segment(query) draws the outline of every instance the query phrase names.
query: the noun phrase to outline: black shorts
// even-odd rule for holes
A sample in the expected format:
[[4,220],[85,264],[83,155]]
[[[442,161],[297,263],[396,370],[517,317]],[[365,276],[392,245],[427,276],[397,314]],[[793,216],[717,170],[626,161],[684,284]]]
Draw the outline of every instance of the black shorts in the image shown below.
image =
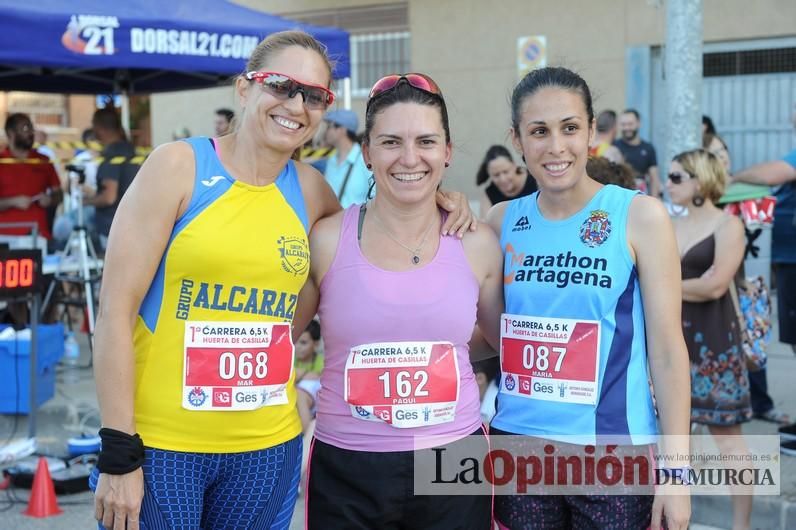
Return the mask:
[[[413,495],[413,482],[414,468],[413,451],[389,452],[367,452],[342,449],[315,439],[312,443],[308,473],[308,491],[306,499],[307,528],[311,530],[357,529],[400,530],[428,529],[451,530],[489,530],[492,525],[492,499],[490,495],[461,496],[457,495]],[[471,436],[484,437],[484,430],[480,429]]]
[[777,307],[778,315],[779,341],[785,343],[793,345],[796,344],[796,264],[784,263],[777,263],[776,269]]

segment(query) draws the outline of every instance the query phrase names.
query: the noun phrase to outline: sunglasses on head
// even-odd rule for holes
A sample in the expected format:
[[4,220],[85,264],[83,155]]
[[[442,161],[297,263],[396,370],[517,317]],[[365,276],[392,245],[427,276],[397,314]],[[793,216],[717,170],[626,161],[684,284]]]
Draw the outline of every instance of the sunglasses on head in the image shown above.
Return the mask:
[[669,173],[668,178],[673,184],[677,185],[681,184],[684,180],[688,180],[694,177],[689,174],[683,175],[679,173]]
[[286,100],[294,97],[299,93],[302,93],[304,104],[308,109],[317,110],[326,110],[334,101],[334,94],[324,86],[302,83],[284,74],[273,72],[264,72],[252,71],[245,74],[246,78],[259,83],[265,91],[280,100]]
[[374,98],[397,87],[400,82],[404,81],[413,87],[423,91],[438,96],[442,96],[441,91],[437,84],[429,77],[423,74],[415,73],[408,73],[406,74],[392,74],[379,79],[373,86],[369,94],[369,100]]

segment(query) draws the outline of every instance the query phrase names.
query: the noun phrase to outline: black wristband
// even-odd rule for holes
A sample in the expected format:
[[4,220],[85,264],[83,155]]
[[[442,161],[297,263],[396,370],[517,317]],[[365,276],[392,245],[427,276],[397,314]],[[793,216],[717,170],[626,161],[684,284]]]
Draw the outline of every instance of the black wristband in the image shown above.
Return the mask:
[[141,467],[144,461],[144,443],[138,434],[131,435],[124,432],[108,428],[100,428],[99,433],[102,443],[97,463],[97,467],[101,473],[117,475],[127,474]]

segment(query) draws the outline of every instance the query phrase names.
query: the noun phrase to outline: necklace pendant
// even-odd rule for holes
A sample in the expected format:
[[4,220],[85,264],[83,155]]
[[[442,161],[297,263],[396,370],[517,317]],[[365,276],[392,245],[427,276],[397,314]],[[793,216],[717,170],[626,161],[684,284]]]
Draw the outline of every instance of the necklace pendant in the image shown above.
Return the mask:
[[420,257],[416,255],[415,254],[412,258],[412,260],[413,264],[418,265],[420,261]]

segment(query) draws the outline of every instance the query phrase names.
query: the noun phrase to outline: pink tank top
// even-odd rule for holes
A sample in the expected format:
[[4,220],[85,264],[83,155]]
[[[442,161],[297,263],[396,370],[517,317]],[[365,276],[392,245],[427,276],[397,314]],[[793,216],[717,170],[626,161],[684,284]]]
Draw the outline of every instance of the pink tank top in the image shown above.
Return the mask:
[[[386,271],[371,264],[361,252],[357,236],[359,204],[345,210],[336,255],[320,287],[321,300],[319,310],[325,353],[325,362],[318,399],[315,435],[319,440],[344,449],[377,452],[406,451],[440,444],[440,436],[452,441],[473,433],[481,424],[478,386],[469,359],[468,344],[475,324],[479,287],[467,261],[461,241],[455,237],[442,237],[437,254],[430,263],[405,271]],[[457,385],[458,400],[452,392]]]

